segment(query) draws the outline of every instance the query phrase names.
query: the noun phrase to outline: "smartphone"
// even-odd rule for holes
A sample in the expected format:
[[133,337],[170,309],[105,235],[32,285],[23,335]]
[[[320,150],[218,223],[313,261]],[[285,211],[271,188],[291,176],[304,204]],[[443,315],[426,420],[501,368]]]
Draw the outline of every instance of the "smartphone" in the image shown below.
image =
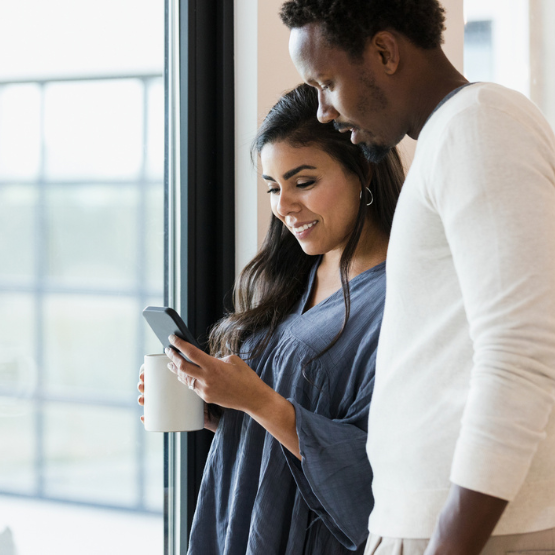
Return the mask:
[[149,325],[163,345],[164,349],[170,347],[178,351],[188,362],[192,362],[174,347],[170,343],[168,337],[173,334],[177,336],[198,348],[201,348],[196,340],[179,315],[174,309],[167,307],[160,307],[148,306],[143,311],[143,315]]

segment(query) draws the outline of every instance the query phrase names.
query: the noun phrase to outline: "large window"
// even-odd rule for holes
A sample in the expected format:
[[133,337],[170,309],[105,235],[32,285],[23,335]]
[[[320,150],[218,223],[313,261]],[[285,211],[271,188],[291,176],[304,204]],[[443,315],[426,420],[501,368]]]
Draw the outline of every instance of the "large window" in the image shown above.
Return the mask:
[[465,74],[470,81],[492,81],[522,92],[538,105],[550,123],[555,129],[555,35],[552,28],[555,23],[555,2],[551,0],[464,0],[465,20]]
[[161,348],[141,319],[141,309],[148,304],[163,304],[164,281],[164,165],[163,2],[119,0],[31,0],[0,5],[0,277],[0,541],[14,544],[19,555],[122,553],[153,555],[163,552],[163,436],[145,433],[139,420],[141,409],[136,405],[138,372],[143,355]]

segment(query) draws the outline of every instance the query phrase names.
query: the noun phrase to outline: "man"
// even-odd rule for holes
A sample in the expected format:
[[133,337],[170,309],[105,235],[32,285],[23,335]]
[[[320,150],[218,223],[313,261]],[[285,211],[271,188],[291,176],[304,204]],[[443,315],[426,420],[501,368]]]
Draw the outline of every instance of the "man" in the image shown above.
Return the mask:
[[290,54],[303,79],[319,91],[319,119],[323,122],[334,120],[339,130],[350,131],[352,142],[359,143],[372,161],[379,160],[406,135],[420,141],[397,207],[388,253],[387,297],[377,362],[376,385],[370,413],[368,452],[374,473],[375,506],[369,521],[370,533],[366,553],[455,554],[501,553],[528,550],[555,554],[555,341],[555,136],[535,106],[520,94],[494,84],[469,84],[441,51],[444,12],[437,0],[292,0],[284,3],[280,17],[291,30]]

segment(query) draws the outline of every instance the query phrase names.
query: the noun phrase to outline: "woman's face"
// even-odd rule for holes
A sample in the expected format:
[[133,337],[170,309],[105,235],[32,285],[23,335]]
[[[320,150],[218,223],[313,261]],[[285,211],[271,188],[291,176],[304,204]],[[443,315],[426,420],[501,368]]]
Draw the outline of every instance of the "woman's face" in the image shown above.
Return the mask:
[[294,147],[285,141],[265,145],[260,152],[263,177],[267,183],[274,215],[283,222],[299,242],[305,253],[310,255],[325,254],[335,250],[342,251],[354,227],[360,201],[361,186],[358,177],[350,173],[337,161],[321,149],[314,146]]

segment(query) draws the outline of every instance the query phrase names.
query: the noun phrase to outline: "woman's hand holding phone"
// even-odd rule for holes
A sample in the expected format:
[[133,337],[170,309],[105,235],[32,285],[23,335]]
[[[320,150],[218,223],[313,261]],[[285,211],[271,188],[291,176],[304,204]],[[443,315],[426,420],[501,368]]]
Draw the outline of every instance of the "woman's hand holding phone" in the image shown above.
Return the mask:
[[[172,362],[168,367],[177,374],[179,380],[190,387],[207,403],[213,403],[223,407],[249,412],[253,410],[262,390],[270,389],[258,376],[240,357],[230,356],[220,359],[208,355],[196,347],[174,335],[169,338],[171,345],[177,349],[167,348],[166,354]],[[177,351],[181,353],[193,363],[188,362]]]
[[[260,424],[300,460],[299,442],[296,430],[296,417],[293,405],[264,382],[239,356],[229,356],[219,360],[205,353],[200,349],[172,334],[169,338],[171,347],[166,348],[165,353],[171,361],[168,367],[177,374],[178,379],[196,392],[205,402],[223,407],[242,411],[249,415]],[[215,431],[217,424],[209,415],[205,406],[205,428]],[[141,371],[138,389],[144,395],[144,378]],[[139,398],[139,404],[143,404],[144,399],[142,394]]]
[[240,357],[230,356],[220,359],[209,356],[201,350],[175,336],[170,336],[170,344],[175,347],[194,364],[189,363],[173,349],[167,349],[166,353],[172,362],[169,366],[171,370],[177,373],[179,380],[191,387],[207,403],[213,403],[226,408],[243,411],[254,419],[297,457],[301,460],[298,436],[296,430],[296,418],[295,409],[292,404],[263,381]]

